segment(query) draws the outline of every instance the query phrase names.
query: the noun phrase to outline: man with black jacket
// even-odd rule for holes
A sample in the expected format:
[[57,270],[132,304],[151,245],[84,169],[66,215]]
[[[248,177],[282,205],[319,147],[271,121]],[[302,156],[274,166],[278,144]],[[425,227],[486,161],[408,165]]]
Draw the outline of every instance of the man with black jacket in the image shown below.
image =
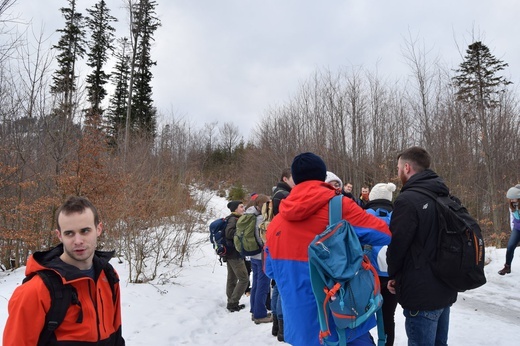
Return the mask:
[[[272,335],[277,337],[278,341],[284,341],[284,335],[283,314],[281,298],[275,280],[272,280],[272,296],[271,300],[273,316],[273,320]],[[272,198],[271,197],[273,208],[273,217],[278,214],[281,201],[287,197],[294,186],[295,185],[292,177],[291,168],[284,168],[280,180],[274,190]]]
[[435,258],[438,233],[438,227],[436,207],[433,199],[419,192],[408,190],[412,188],[422,188],[439,195],[449,195],[449,189],[438,175],[430,169],[431,157],[425,149],[418,147],[412,147],[402,152],[398,157],[398,175],[403,185],[401,191],[394,204],[394,209],[390,224],[392,235],[392,240],[387,253],[388,272],[390,279],[387,287],[391,292],[397,294],[398,301],[402,307],[406,319],[405,326],[409,346],[416,345],[447,345],[449,322],[450,306],[457,300],[457,292],[447,286],[434,275],[429,264],[431,260]]

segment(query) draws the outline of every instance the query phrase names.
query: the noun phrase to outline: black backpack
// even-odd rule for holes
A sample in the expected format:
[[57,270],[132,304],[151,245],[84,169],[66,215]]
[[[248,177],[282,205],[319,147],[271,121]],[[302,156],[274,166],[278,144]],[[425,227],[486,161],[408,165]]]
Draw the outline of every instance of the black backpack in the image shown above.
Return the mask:
[[[36,275],[40,277],[50,293],[51,303],[49,310],[46,315],[45,321],[45,325],[40,334],[37,346],[42,346],[47,345],[56,330],[63,321],[68,310],[71,305],[78,305],[81,307],[76,289],[70,284],[63,284],[61,276],[53,270],[48,269],[38,271],[25,277],[22,284],[30,280]],[[115,303],[116,299],[115,284],[118,280],[112,265],[108,264],[105,271],[112,293],[113,302]],[[82,323],[83,319],[82,311],[80,308],[80,313],[75,323]]]
[[439,233],[435,260],[430,264],[435,275],[448,286],[460,292],[480,287],[486,283],[484,270],[485,250],[481,229],[478,223],[455,196],[440,196],[422,188],[410,188],[406,191],[415,191],[428,196],[435,200],[438,220]]

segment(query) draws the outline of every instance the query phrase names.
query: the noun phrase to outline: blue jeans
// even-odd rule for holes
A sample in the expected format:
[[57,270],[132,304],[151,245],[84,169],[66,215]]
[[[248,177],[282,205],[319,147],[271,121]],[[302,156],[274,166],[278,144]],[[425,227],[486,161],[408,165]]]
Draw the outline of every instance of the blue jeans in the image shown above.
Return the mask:
[[506,254],[506,260],[505,264],[510,265],[511,265],[513,258],[515,249],[520,241],[520,231],[515,229],[513,229],[510,236],[507,247]]
[[251,259],[251,263],[253,278],[250,300],[251,310],[253,317],[257,319],[266,317],[267,315],[266,301],[269,290],[269,286],[270,280],[265,274],[262,267],[262,261],[257,259]]
[[405,328],[408,339],[408,346],[446,346],[447,344],[449,324],[450,306],[442,309],[427,311],[421,311],[405,309],[404,308],[403,313],[406,318],[405,323]]
[[279,293],[277,285],[275,284],[272,288],[271,293],[272,291],[271,304],[271,305],[273,316],[276,316],[278,320],[282,320],[283,318],[283,313],[282,306],[281,297]]

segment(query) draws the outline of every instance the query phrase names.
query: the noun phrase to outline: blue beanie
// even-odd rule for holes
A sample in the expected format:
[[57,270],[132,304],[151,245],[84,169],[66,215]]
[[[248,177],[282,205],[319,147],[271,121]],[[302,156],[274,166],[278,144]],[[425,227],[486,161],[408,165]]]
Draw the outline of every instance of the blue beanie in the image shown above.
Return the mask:
[[293,161],[291,168],[292,177],[295,184],[310,180],[314,180],[325,181],[327,169],[325,164],[323,160],[318,156],[313,153],[309,152],[305,152],[296,156]]

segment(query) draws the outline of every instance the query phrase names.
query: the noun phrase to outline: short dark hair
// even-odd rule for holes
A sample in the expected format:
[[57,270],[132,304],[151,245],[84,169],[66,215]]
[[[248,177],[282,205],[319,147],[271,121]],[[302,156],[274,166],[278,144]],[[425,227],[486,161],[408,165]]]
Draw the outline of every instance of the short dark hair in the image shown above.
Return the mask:
[[411,165],[416,172],[421,172],[426,169],[430,168],[431,162],[431,157],[429,153],[423,148],[417,146],[413,146],[403,151],[398,155],[397,160],[402,159],[401,160],[406,161]]
[[90,209],[94,216],[94,222],[96,226],[100,223],[100,219],[99,214],[97,210],[93,204],[85,197],[77,196],[70,196],[58,210],[56,216],[57,229],[61,232],[61,230],[58,219],[60,214],[68,215],[74,213],[83,213],[86,209]]
[[292,175],[291,168],[287,168],[283,169],[280,179],[280,181],[284,181],[284,177],[288,179],[291,178]]

